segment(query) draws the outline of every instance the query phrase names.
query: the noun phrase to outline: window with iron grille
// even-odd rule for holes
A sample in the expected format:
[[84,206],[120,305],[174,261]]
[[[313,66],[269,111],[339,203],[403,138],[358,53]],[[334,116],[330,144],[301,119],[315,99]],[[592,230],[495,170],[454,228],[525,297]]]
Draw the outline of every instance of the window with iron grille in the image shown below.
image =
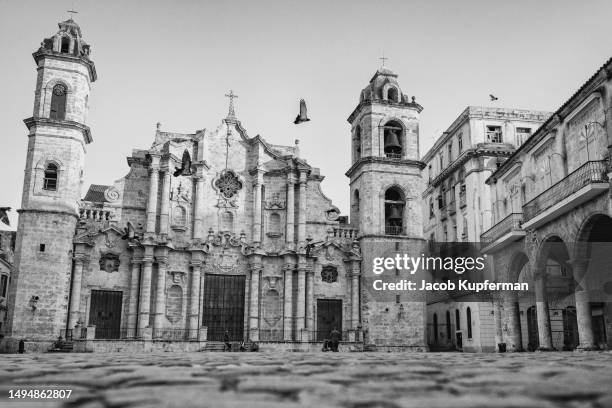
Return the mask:
[[516,141],[517,147],[523,144],[531,135],[531,128],[520,127],[516,127]]
[[487,126],[486,137],[488,142],[493,143],[503,143],[503,138],[502,133],[501,126]]
[[49,163],[46,168],[44,172],[43,187],[44,190],[57,191],[58,169],[57,165],[53,163]]

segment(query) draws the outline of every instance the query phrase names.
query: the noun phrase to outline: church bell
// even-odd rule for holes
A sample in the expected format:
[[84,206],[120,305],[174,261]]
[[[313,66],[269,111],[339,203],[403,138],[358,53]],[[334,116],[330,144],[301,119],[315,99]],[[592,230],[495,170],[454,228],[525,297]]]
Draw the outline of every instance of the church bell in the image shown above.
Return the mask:
[[400,220],[402,219],[402,215],[401,208],[399,205],[391,205],[390,211],[389,220]]
[[385,151],[389,151],[393,152],[394,151],[401,150],[401,145],[399,142],[398,137],[396,132],[392,131],[390,131],[385,139],[385,142],[384,147]]

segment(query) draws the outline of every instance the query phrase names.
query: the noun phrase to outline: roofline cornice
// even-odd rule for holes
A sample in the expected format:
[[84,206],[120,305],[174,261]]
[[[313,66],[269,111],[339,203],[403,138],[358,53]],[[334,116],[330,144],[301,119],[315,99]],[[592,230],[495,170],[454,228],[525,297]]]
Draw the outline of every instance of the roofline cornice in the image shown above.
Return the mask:
[[90,82],[95,82],[97,79],[97,74],[94,62],[90,60],[80,56],[76,56],[64,53],[55,52],[51,50],[40,49],[32,54],[32,55],[37,65],[41,59],[50,58],[56,59],[64,61],[81,63],[87,67],[90,77]]
[[56,127],[60,128],[65,127],[78,130],[82,132],[85,144],[90,144],[93,140],[89,126],[73,121],[65,120],[55,120],[47,118],[37,117],[31,117],[23,120],[29,131],[34,126],[38,126],[39,124]]
[[483,156],[504,157],[510,156],[514,151],[510,144],[503,144],[508,149],[492,149],[492,144],[478,144],[476,148],[470,148],[465,151],[454,161],[432,180],[426,190],[437,187],[456,170],[465,163],[471,159]]
[[395,107],[400,108],[407,108],[415,110],[419,113],[421,113],[423,109],[421,105],[415,102],[397,102],[379,99],[366,99],[361,101],[349,116],[347,119],[347,121],[352,124],[355,118],[364,107],[376,105],[382,105]]
[[347,177],[351,177],[352,174],[360,167],[367,164],[377,163],[395,165],[413,166],[419,168],[419,170],[423,170],[426,165],[424,162],[416,160],[406,159],[390,159],[382,157],[372,156],[366,156],[368,157],[363,157],[358,160],[349,168],[345,174]]
[[517,162],[520,156],[531,149],[536,145],[554,128],[563,122],[564,118],[574,109],[580,105],[584,99],[594,92],[601,93],[600,87],[602,83],[612,78],[612,58],[610,58],[568,99],[538,128],[535,133],[517,149],[485,182],[488,184],[493,183],[504,174],[506,173],[513,163]]

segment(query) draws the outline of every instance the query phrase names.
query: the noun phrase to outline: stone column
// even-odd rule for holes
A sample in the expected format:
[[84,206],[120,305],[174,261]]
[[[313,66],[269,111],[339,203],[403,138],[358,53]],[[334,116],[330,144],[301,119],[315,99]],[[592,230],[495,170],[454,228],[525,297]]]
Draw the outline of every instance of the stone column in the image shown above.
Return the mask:
[[259,341],[259,313],[260,273],[262,269],[261,258],[258,257],[257,261],[251,264],[251,285],[249,315],[250,313],[249,324],[250,340],[255,341]]
[[127,317],[127,328],[130,330],[134,330],[134,336],[136,335],[135,330],[136,332],[138,317],[138,294],[140,275],[140,268],[142,261],[141,259],[135,259],[133,258],[131,262],[131,275],[129,291],[128,316]]
[[74,266],[73,271],[71,293],[68,329],[73,329],[79,320],[80,318],[80,306],[81,296],[82,276],[85,259],[84,255],[77,254],[73,259],[73,264]]
[[294,265],[291,263],[286,263],[284,268],[285,272],[284,279],[284,341],[293,341],[293,285],[293,275]]
[[201,272],[202,262],[197,259],[191,261],[192,271],[190,285],[190,305],[188,318],[189,338],[192,340],[196,340],[198,336],[199,322],[199,311],[200,289]]
[[294,245],[295,239],[294,235],[295,229],[294,222],[295,224],[295,216],[294,212],[295,206],[295,182],[294,178],[292,174],[288,174],[287,181],[287,192],[286,213],[287,217],[286,224],[286,241],[288,249],[294,249]]
[[203,240],[205,236],[203,216],[204,194],[204,177],[198,175],[196,179],[196,189],[194,207],[194,238],[196,239]]
[[300,259],[298,266],[297,282],[296,317],[296,329],[299,341],[303,341],[307,340],[304,335],[305,323],[305,315],[306,293],[306,272],[308,268],[306,264],[305,259]]
[[146,232],[151,233],[156,233],[157,200],[158,196],[159,172],[159,163],[160,155],[156,152],[150,152],[151,161],[149,175],[150,175],[149,184],[149,192],[147,206],[147,211]]
[[263,178],[263,174],[258,170],[253,186],[254,186],[253,193],[253,209],[254,207],[253,216],[253,227],[252,231],[253,237],[253,242],[257,248],[261,242],[261,232],[262,210],[261,206],[262,198],[261,194],[262,192]]
[[298,242],[300,247],[304,247],[306,240],[306,221],[307,197],[306,199],[307,191],[307,176],[306,172],[301,172],[300,175],[299,187],[300,191],[299,196],[298,224]]
[[161,336],[161,330],[164,326],[166,302],[166,280],[167,258],[166,256],[160,256],[156,258],[158,266],[155,304],[154,327],[154,337],[158,337]]
[[314,340],[314,276],[314,272],[311,267],[310,269],[306,271],[306,317],[305,326],[308,336],[307,340],[311,341]]
[[359,294],[360,274],[360,260],[352,260],[351,288],[351,311],[352,329],[357,330],[359,323],[359,308],[360,298]]
[[245,309],[244,313],[245,313],[243,325],[245,334],[246,332],[249,339],[250,337],[250,319],[251,313],[250,315],[251,295],[251,274],[247,273],[245,277]]
[[546,278],[545,273],[537,273],[535,281],[537,318],[539,341],[539,350],[544,351],[549,351],[553,350],[551,329],[549,312],[549,308],[547,300]]
[[522,338],[520,322],[520,314],[518,298],[516,293],[507,291],[504,295],[504,310],[508,327],[508,338],[506,339],[507,347],[507,351],[516,352],[524,351],[522,343]]
[[495,344],[494,346],[499,353],[498,344],[503,343],[503,339],[501,309],[501,305],[498,300],[494,300],[493,303],[494,322],[495,332]]
[[592,350],[596,348],[592,326],[592,315],[588,287],[584,278],[588,267],[589,259],[575,259],[570,262],[572,266],[574,279],[576,283],[575,292],[575,300],[579,340],[579,344],[577,348],[583,350]]
[[[143,259],[143,267],[141,276],[140,293],[140,299],[138,316],[138,327],[139,333],[136,335],[142,335],[143,329],[149,326],[150,307],[151,299],[151,285],[152,271],[153,255],[146,255]],[[145,249],[152,248],[152,247],[148,247]]]
[[161,201],[160,210],[160,234],[168,235],[170,221],[169,217],[170,197],[170,186],[171,182],[170,171],[167,169],[165,169],[163,174],[162,187]]

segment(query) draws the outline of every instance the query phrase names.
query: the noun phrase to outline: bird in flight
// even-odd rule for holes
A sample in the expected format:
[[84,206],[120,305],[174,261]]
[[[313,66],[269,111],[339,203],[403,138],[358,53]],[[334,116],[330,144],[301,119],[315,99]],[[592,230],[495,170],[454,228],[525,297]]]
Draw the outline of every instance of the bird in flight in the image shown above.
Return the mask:
[[491,101],[495,101],[499,99],[499,98],[495,96],[492,94],[489,95]]
[[11,209],[11,207],[0,207],[0,222],[2,222],[8,226],[10,226],[10,222],[8,217],[8,213]]
[[187,176],[192,174],[191,165],[191,159],[189,154],[187,150],[185,150],[183,154],[182,160],[180,168],[176,167],[173,176],[176,177],[181,176],[179,175]]
[[298,124],[309,121],[311,120],[307,117],[307,109],[306,104],[304,99],[300,99],[300,109],[299,113],[294,121],[294,124]]

